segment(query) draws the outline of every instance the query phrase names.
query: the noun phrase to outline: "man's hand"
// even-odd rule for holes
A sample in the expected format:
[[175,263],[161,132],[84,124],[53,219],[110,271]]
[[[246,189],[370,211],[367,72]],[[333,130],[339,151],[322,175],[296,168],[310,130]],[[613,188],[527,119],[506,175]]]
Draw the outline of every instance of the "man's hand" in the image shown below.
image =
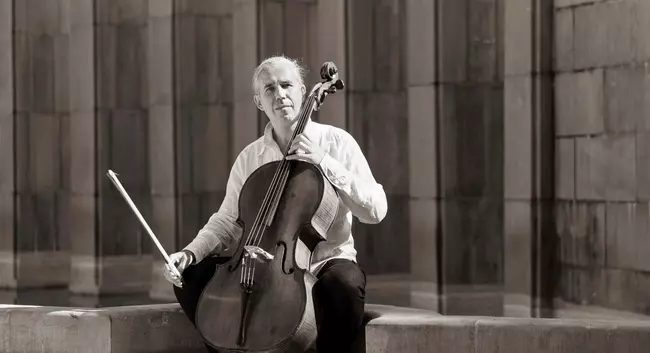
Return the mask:
[[[185,269],[194,261],[194,259],[190,252],[182,251],[181,252],[177,252],[170,255],[170,259],[176,268],[181,275]],[[168,264],[165,263],[163,271],[165,279],[176,286],[180,288],[182,287],[182,279],[175,275],[173,271]]]
[[319,165],[325,156],[325,152],[319,146],[308,139],[305,134],[299,134],[294,140],[288,152],[286,159],[289,160],[298,160],[307,162],[311,163],[315,165]]

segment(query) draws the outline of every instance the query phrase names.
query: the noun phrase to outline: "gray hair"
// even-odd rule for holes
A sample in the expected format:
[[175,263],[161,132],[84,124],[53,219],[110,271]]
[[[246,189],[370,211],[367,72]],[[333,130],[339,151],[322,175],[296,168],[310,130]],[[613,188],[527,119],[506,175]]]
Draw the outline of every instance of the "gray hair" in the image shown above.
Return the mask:
[[257,86],[261,73],[271,67],[283,62],[291,64],[295,69],[298,76],[299,81],[301,85],[304,85],[304,78],[306,70],[297,60],[281,55],[277,56],[269,57],[260,63],[254,71],[252,79],[252,89],[254,96],[258,91]]

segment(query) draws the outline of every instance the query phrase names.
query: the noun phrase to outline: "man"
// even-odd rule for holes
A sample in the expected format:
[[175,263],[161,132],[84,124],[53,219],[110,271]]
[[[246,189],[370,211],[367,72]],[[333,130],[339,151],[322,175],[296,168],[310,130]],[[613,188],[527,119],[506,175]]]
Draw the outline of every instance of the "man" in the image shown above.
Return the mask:
[[[378,223],[385,217],[387,210],[387,200],[382,186],[375,181],[364,155],[353,137],[342,129],[309,120],[302,134],[298,136],[291,145],[287,159],[304,161],[317,165],[338,192],[340,209],[324,241],[314,249],[309,270],[318,277],[312,291],[318,333],[316,347],[319,353],[348,353],[361,328],[364,311],[366,276],[362,268],[357,264],[353,238],[351,233],[352,215],[365,223]],[[238,216],[238,200],[241,187],[251,173],[264,164],[282,159],[296,125],[306,91],[303,81],[303,69],[294,60],[281,56],[267,58],[255,70],[253,76],[253,99],[258,109],[264,111],[269,120],[263,136],[247,146],[236,158],[230,174],[223,203],[217,212],[213,214],[191,243],[171,257],[186,283],[183,288],[178,288],[179,281],[167,267],[164,274],[168,280],[176,285],[174,290],[180,305],[193,323],[196,307],[201,291],[214,273],[216,257],[212,256],[238,244],[243,231],[236,223]]]

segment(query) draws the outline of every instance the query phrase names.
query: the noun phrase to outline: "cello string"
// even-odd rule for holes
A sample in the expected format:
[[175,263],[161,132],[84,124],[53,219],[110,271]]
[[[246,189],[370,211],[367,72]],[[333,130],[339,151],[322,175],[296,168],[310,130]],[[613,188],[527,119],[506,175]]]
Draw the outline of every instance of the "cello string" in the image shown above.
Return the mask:
[[[269,208],[279,202],[280,193],[281,193],[283,189],[282,184],[286,184],[287,178],[289,171],[289,161],[283,159],[277,171],[272,184],[269,190],[273,192],[270,198],[265,198],[262,214],[265,216],[261,218],[264,219],[269,216]],[[293,134],[291,141],[303,130],[308,120],[308,110],[303,110],[299,119],[298,125]],[[258,224],[254,232],[251,233],[256,235],[255,236],[252,242],[255,246],[259,246],[263,236],[263,228]],[[246,279],[249,279],[254,276],[255,268],[255,262],[247,268]],[[305,105],[313,106],[314,100],[310,95]],[[284,154],[286,156],[291,144],[286,147]],[[278,183],[281,184],[279,187]]]
[[[260,219],[266,219],[269,215],[270,209],[268,209],[278,203],[285,185],[287,181],[290,170],[290,162],[283,158],[278,169],[275,174],[271,186],[268,190],[262,206],[263,210],[258,214],[258,218],[255,223],[259,222],[259,214],[265,215]],[[303,131],[307,123],[315,101],[314,95],[310,95],[304,104],[310,108],[302,110],[297,126],[293,133],[292,137],[284,152],[285,158],[291,146],[291,142],[295,139],[297,135]],[[258,247],[263,237],[263,227],[258,223],[253,230],[250,235],[255,234],[251,243]],[[255,272],[256,263],[254,262],[247,267],[246,280],[251,282]],[[271,195],[269,198],[269,191],[271,191]]]
[[[281,184],[279,187],[276,183],[285,184],[286,182],[287,176],[290,170],[289,165],[290,167],[289,161],[283,159],[279,168],[278,169],[278,180],[274,179],[274,183],[269,190],[272,190],[272,194],[269,201],[271,203],[266,205],[264,210],[265,218],[268,216],[269,209],[267,208],[278,202],[281,195],[280,194],[284,189]],[[308,108],[301,113],[301,115],[296,128],[293,133],[292,139],[289,141],[293,141],[298,134],[302,132],[308,121]],[[259,247],[263,233],[255,236],[254,240],[252,243]],[[314,102],[313,95],[306,100],[306,105],[312,106]],[[285,158],[291,146],[290,142],[284,152]]]

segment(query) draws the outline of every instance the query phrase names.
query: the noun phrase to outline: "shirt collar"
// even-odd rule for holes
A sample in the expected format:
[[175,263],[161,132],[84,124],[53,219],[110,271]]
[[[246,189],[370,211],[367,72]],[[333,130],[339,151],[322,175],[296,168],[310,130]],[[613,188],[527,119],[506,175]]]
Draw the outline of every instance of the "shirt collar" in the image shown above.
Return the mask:
[[[264,130],[263,141],[263,147],[258,154],[261,155],[268,148],[275,149],[279,149],[279,147],[273,138],[273,127],[271,123],[267,122]],[[304,133],[311,139],[315,139],[317,136],[319,124],[315,122],[310,119],[307,124],[305,128]]]

